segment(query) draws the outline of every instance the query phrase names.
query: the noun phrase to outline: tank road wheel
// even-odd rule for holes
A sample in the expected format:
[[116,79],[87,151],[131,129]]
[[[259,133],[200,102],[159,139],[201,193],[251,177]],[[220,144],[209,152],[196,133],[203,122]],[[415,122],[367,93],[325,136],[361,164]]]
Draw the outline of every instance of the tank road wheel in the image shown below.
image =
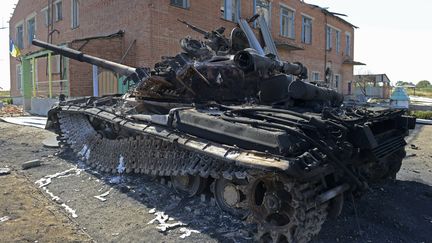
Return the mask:
[[227,212],[235,216],[243,217],[247,216],[248,212],[246,209],[247,205],[245,193],[247,181],[242,181],[236,182],[221,178],[216,180],[214,186],[214,196],[217,204],[222,210]]
[[297,243],[310,241],[313,236],[319,233],[322,224],[325,220],[327,213],[327,208],[325,204],[317,207],[310,203],[308,209],[308,204],[299,189],[305,186],[289,179],[282,175],[272,174],[263,176],[258,178],[250,185],[249,192],[251,193],[249,199],[249,205],[253,219],[258,223],[258,232],[256,235],[258,242],[293,242]]
[[171,179],[173,187],[177,193],[185,195],[189,197],[192,197],[201,193],[205,188],[207,183],[207,179],[199,176],[194,176],[186,175],[182,176],[178,175],[180,176],[171,176]]

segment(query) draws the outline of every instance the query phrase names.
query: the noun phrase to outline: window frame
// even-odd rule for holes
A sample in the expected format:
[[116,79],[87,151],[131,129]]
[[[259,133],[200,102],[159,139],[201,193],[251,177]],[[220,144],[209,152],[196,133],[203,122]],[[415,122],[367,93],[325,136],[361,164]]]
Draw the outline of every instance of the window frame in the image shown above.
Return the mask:
[[[302,29],[301,38],[301,42],[305,44],[312,44],[313,34],[313,18],[309,16],[302,14]],[[309,41],[307,41],[306,34],[306,27],[309,27]],[[306,25],[307,21],[305,20],[309,20],[309,25]]]
[[[20,48],[20,50],[24,49],[24,34],[25,30],[24,25],[24,20],[20,21],[15,25],[15,32],[16,44],[19,50]],[[21,38],[18,38],[18,28],[21,27]]]
[[351,40],[352,42],[351,38],[351,34],[350,32],[346,32],[345,35],[345,55],[347,56],[351,56]]
[[[57,0],[59,1],[54,2],[54,7],[55,21],[57,22],[63,20],[63,5],[62,0]],[[59,5],[59,2],[61,6],[60,7],[60,11],[59,13],[58,3]],[[60,12],[62,14],[59,17],[59,14]]]
[[[71,29],[75,29],[79,28],[80,24],[80,5],[80,1],[78,0],[71,0]],[[76,3],[76,20],[75,22],[74,13],[74,3]],[[75,24],[76,21],[76,26]]]
[[[311,74],[312,78],[312,81],[315,82],[320,81],[320,72],[316,71],[312,71],[312,76]],[[315,75],[317,75],[317,79],[315,79]]]
[[[223,13],[221,16],[221,18],[228,21],[237,23],[239,21],[241,14],[241,0],[222,0],[223,2]],[[226,11],[228,4],[227,6],[228,1],[231,2],[231,8],[234,2],[236,7],[235,12],[231,11],[233,13],[235,13],[234,18],[235,19],[227,18],[227,11]]]
[[341,31],[339,30],[335,30],[336,46],[336,53],[340,53],[341,41]]
[[[268,11],[269,17],[268,15],[268,20],[266,19],[267,24],[269,28],[271,28],[272,12],[272,2],[269,0],[265,0],[263,1],[267,1],[269,6],[268,7]],[[253,0],[253,13],[254,15],[257,14],[257,1],[261,1],[259,0]],[[254,26],[256,26],[256,22],[255,20]],[[241,2],[240,3],[241,5]]]
[[335,87],[338,91],[339,89],[339,87],[341,83],[342,78],[340,74],[336,74],[334,75]]
[[48,6],[45,7],[40,10],[42,11],[40,11],[43,17],[44,21],[44,26],[47,27],[49,26],[50,19],[49,18],[50,16],[49,15]]
[[182,8],[183,9],[189,9],[190,7],[190,1],[188,0],[181,0],[182,2],[181,6],[175,3],[176,0],[170,0],[170,5],[174,7]]
[[[27,42],[30,47],[32,44],[32,40],[36,38],[37,26],[37,17],[35,13],[33,13],[26,18],[25,23],[26,26]],[[34,26],[33,31],[33,35],[31,38],[30,31],[30,26],[29,22],[32,20],[34,21],[33,26]]]
[[326,26],[326,32],[325,30],[326,36],[326,49],[327,51],[331,51],[332,49],[332,36],[333,28],[331,26],[327,25]]
[[[281,36],[293,39],[295,39],[296,35],[295,26],[295,16],[296,12],[295,9],[293,9],[283,5],[281,5],[280,8],[280,34]],[[284,16],[286,19],[287,17],[287,31],[286,29],[287,35],[284,34],[283,21]],[[290,22],[290,20],[289,13],[292,13],[292,17]],[[283,11],[286,10],[288,14],[283,14]],[[291,26],[291,32],[290,29],[290,24]]]

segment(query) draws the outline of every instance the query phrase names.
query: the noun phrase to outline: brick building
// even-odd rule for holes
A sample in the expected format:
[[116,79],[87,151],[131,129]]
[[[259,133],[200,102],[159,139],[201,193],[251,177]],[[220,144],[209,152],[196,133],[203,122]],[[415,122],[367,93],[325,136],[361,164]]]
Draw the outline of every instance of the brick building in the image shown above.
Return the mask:
[[39,0],[20,0],[10,20],[10,37],[20,49],[22,54],[19,58],[11,58],[11,91],[13,96],[23,96],[28,106],[36,97],[53,98],[62,93],[70,97],[108,94],[125,90],[117,76],[106,71],[43,51],[29,43],[35,38],[61,45],[66,45],[93,55],[134,66],[151,66],[164,55],[175,55],[180,49],[178,43],[179,39],[187,35],[198,38],[202,37],[176,20],[180,18],[208,30],[223,26],[229,30],[235,26],[236,21],[239,17],[246,18],[258,13],[264,14],[267,20],[281,56],[284,60],[301,62],[308,67],[311,82],[327,80],[327,84],[345,94],[351,94],[351,83],[353,79],[353,65],[361,64],[353,61],[354,30],[356,27],[335,14],[317,6],[298,0],[217,0],[209,1],[187,0]]

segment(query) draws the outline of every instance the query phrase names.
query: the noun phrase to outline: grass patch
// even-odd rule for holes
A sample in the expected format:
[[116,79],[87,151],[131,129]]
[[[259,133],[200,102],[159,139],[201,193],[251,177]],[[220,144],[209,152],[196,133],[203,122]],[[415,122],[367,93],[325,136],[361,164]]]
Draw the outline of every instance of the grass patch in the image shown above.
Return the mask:
[[[0,97],[9,97],[10,95],[10,91],[0,91]],[[10,98],[3,98],[5,99],[0,99],[0,101],[1,101],[5,104],[12,104],[12,99]]]
[[410,88],[407,89],[408,94],[411,95],[419,96],[423,97],[427,97],[432,98],[432,87],[428,87],[426,88],[416,88],[415,91],[415,95],[414,93],[414,89]]
[[432,111],[410,111],[410,115],[411,115],[417,118],[422,119],[432,119]]

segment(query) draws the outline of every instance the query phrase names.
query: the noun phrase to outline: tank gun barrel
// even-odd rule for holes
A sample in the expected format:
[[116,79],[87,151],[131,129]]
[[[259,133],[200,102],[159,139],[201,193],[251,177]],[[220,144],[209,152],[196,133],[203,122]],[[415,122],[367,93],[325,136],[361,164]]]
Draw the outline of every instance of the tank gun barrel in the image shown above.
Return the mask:
[[183,20],[179,19],[176,20],[184,24],[189,28],[205,36],[208,36],[210,33],[209,32],[202,29],[187,22]]
[[131,79],[141,79],[142,73],[136,68],[125,65],[89,55],[79,51],[67,47],[55,45],[35,39],[32,42],[33,45],[44,48],[53,52],[61,55],[78,61],[83,62],[89,63],[106,69],[112,71],[121,75],[127,76]]
[[266,56],[261,55],[253,49],[249,48],[239,52],[234,57],[234,61],[237,66],[241,69],[247,72],[253,72],[251,71],[260,72],[268,72],[277,71],[281,73],[287,74],[291,74],[297,76],[302,79],[307,79],[307,68],[299,63],[292,63],[281,61],[275,60]]

